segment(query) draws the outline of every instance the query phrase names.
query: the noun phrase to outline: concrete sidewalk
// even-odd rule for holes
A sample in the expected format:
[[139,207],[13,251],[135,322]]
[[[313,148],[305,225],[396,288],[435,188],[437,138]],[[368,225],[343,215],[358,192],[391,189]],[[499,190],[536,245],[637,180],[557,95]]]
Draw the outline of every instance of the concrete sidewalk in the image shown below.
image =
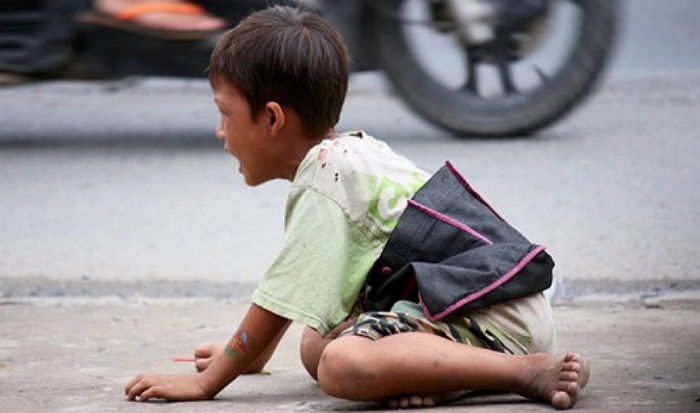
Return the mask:
[[[212,401],[192,403],[128,403],[123,400],[123,387],[130,378],[141,372],[189,372],[194,368],[190,363],[172,363],[171,356],[189,356],[194,346],[211,340],[227,340],[248,306],[246,302],[161,300],[145,301],[77,300],[0,302],[0,412],[191,412],[245,411],[354,410],[378,409],[375,404],[346,402],[326,396],[303,370],[298,357],[299,325],[292,328],[267,367],[267,374],[241,377]],[[560,351],[575,350],[587,356],[592,362],[592,379],[576,411],[607,412],[700,412],[700,300],[659,300],[626,303],[603,301],[558,305],[555,309],[559,327]],[[516,395],[493,395],[461,400],[454,405],[439,407],[435,411],[504,412],[553,411],[549,406],[528,402]]]

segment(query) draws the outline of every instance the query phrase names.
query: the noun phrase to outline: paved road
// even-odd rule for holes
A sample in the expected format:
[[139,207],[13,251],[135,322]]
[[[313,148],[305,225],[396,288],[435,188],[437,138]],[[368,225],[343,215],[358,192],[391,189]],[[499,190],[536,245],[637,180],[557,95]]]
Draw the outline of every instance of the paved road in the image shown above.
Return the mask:
[[[142,281],[144,294],[162,294],[157,280],[168,280],[175,295],[199,279],[213,292],[219,288],[209,282],[243,282],[229,287],[243,296],[273,258],[280,244],[286,183],[274,182],[255,189],[246,188],[236,172],[236,162],[221,151],[211,136],[216,117],[206,82],[149,79],[102,83],[60,82],[0,90],[0,284],[5,294],[71,294],[86,288],[79,280],[109,282],[104,291],[129,291],[129,287],[116,282]],[[379,76],[355,75],[340,129],[363,127],[428,170],[436,170],[446,158],[451,159],[483,194],[517,227],[534,241],[548,245],[570,294],[621,292],[652,294],[657,290],[700,290],[700,261],[696,255],[700,241],[699,186],[700,124],[700,49],[694,16],[700,15],[700,4],[690,0],[665,4],[662,11],[648,1],[628,2],[625,41],[609,80],[593,100],[562,122],[531,139],[457,141],[413,115],[390,92]]]
[[[188,373],[193,371],[191,363],[172,363],[171,356],[190,356],[193,347],[205,342],[229,338],[247,308],[245,304],[209,300],[195,303],[145,303],[130,305],[0,305],[0,326],[5,328],[0,338],[0,410],[13,413],[56,412],[124,412],[211,413],[215,412],[388,411],[373,403],[344,401],[327,396],[305,372],[298,356],[301,326],[295,324],[285,336],[263,374],[241,376],[213,400],[193,403],[150,403],[145,405],[124,402],[124,385],[138,373],[148,371],[164,373]],[[556,315],[560,351],[581,351],[591,362],[591,379],[574,411],[597,413],[662,412],[684,413],[697,412],[700,401],[700,384],[697,373],[700,357],[698,342],[700,301],[658,301],[652,309],[636,304],[591,305],[587,303],[559,306]],[[524,413],[550,413],[554,410],[548,405],[527,401],[514,394],[496,394],[465,398],[452,405],[429,409],[430,413],[466,412],[471,413],[517,412]]]

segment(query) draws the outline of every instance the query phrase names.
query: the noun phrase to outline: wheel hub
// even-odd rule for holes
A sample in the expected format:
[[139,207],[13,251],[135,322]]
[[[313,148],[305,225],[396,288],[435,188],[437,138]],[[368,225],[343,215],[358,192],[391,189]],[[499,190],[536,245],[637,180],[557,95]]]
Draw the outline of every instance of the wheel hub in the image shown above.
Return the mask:
[[535,49],[540,42],[545,32],[549,18],[549,8],[551,0],[435,0],[431,3],[434,20],[440,22],[451,21],[453,30],[459,42],[472,51],[479,57],[480,61],[487,62],[495,60],[494,53],[501,57],[506,56],[510,60],[517,60],[523,58]]

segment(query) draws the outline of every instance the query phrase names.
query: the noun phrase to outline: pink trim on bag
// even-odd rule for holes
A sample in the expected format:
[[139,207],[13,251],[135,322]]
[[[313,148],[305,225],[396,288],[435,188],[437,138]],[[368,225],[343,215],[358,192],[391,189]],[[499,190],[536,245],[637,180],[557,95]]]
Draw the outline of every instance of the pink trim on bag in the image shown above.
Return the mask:
[[547,247],[539,246],[526,255],[518,264],[505,274],[495,281],[487,286],[463,298],[436,315],[432,315],[423,301],[422,297],[419,293],[419,301],[423,309],[424,314],[432,321],[437,321],[441,319],[462,307],[478,299],[491,292],[505,283],[512,278],[519,272],[542,251]]
[[429,216],[455,227],[468,233],[474,237],[488,244],[494,244],[491,240],[486,237],[467,225],[460,222],[448,216],[427,207],[413,200],[408,200],[408,204],[423,213]]
[[499,215],[495,210],[478,192],[473,189],[464,177],[454,166],[450,161],[446,161],[445,164],[459,182],[463,185],[466,190],[480,202],[490,210],[497,217],[503,222],[507,222],[504,218]]

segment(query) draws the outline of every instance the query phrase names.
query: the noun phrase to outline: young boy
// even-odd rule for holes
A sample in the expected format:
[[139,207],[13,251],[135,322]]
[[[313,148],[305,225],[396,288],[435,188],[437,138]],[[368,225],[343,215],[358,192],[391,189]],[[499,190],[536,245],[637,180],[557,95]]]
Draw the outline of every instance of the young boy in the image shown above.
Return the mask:
[[[361,132],[339,135],[334,132],[345,97],[348,78],[348,55],[337,33],[314,13],[286,7],[274,7],[253,14],[221,38],[211,58],[210,79],[221,116],[216,132],[226,151],[238,159],[246,184],[254,186],[279,177],[292,182],[285,219],[285,237],[283,249],[254,292],[250,308],[232,339],[227,344],[212,344],[196,350],[198,374],[185,375],[139,375],[125,386],[128,400],[159,398],[174,400],[211,399],[241,373],[261,371],[292,320],[305,324],[301,355],[304,366],[329,395],[354,400],[389,400],[398,407],[429,405],[474,389],[515,392],[562,409],[573,407],[590,371],[580,355],[551,356],[555,340],[551,310],[541,291],[550,283],[552,262],[540,246],[532,245],[504,222],[449,164],[430,178],[409,161],[393,153],[385,144]],[[472,292],[460,291],[475,279],[478,284]]]

